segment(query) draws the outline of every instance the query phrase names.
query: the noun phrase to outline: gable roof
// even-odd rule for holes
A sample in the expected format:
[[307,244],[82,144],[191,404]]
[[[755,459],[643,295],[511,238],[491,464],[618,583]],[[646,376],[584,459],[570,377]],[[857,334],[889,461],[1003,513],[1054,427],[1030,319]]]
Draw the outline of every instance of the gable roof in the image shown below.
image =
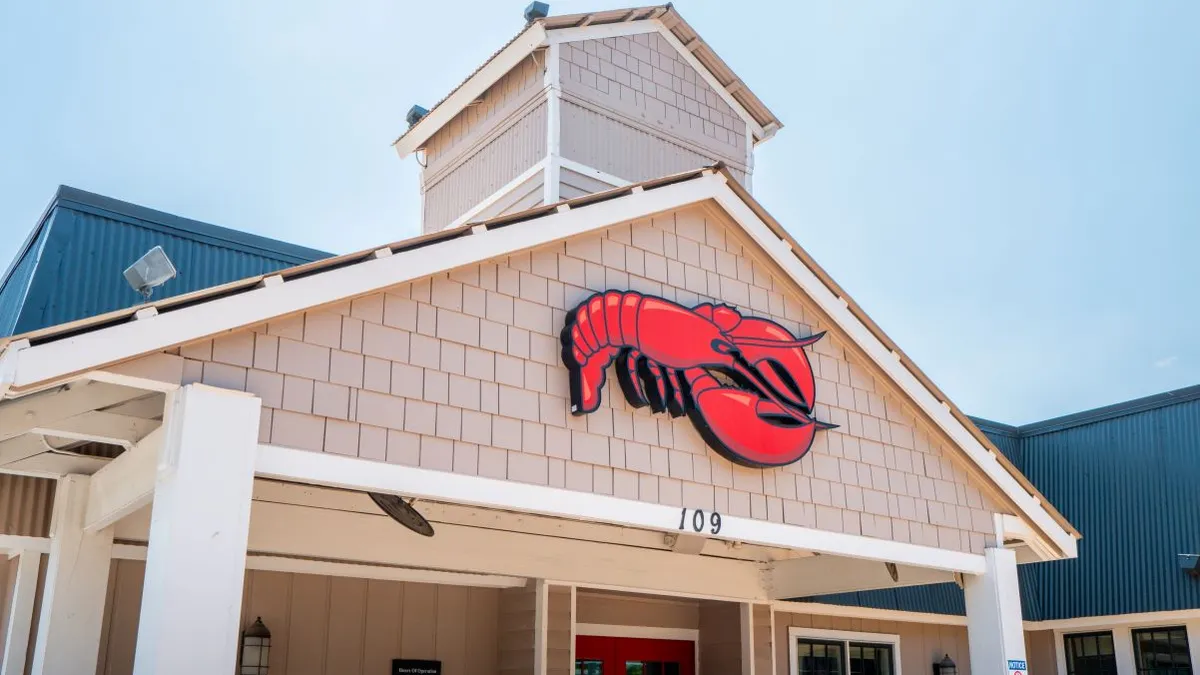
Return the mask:
[[270,319],[354,298],[444,271],[557,241],[665,211],[711,200],[724,210],[821,310],[873,364],[964,454],[967,466],[977,469],[978,478],[992,484],[1017,513],[1022,514],[1055,557],[1075,557],[1077,532],[1037,490],[940,391],[721,165],[715,165],[405,240],[392,245],[314,262],[270,275],[260,275],[221,286],[32,333],[0,345],[0,391],[13,398],[134,357],[261,323]]
[[328,253],[180,217],[62,185],[23,244],[0,282],[0,336],[26,332],[140,304],[143,299],[128,286],[121,272],[153,246],[161,245],[177,267],[178,275],[154,291],[158,297],[169,297],[330,256]]
[[699,72],[711,78],[710,84],[748,123],[759,141],[768,139],[782,127],[782,123],[683,18],[670,3],[659,5],[546,17],[529,23],[507,43],[494,53],[470,75],[430,109],[426,115],[397,138],[392,144],[402,157],[416,151],[438,130],[526,57],[552,40],[579,40],[624,34],[634,27],[660,31]]

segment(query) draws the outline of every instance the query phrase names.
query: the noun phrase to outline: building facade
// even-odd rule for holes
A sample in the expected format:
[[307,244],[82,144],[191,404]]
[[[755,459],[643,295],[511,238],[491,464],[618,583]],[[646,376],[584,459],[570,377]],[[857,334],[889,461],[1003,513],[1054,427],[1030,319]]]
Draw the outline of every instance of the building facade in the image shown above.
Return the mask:
[[[1121,636],[1062,637],[1073,630],[1041,618],[1040,590],[1065,584],[1046,570],[1073,565],[1088,541],[1052,504],[1074,502],[1069,481],[1039,492],[1053,459],[1036,447],[1044,433],[975,422],[958,410],[751,195],[754,149],[781,124],[671,6],[531,19],[519,34],[395,141],[400,155],[422,154],[423,236],[338,257],[256,239],[253,268],[222,278],[222,259],[246,255],[244,239],[219,237],[225,250],[197,260],[190,280],[154,303],[80,306],[8,339],[0,356],[0,547],[8,551],[3,673],[418,672],[470,673],[901,675],[941,665],[979,674],[1126,672]],[[1148,658],[1191,656],[1200,642],[1184,580],[1179,614],[1146,621],[1161,633],[1126,632]],[[254,672],[256,629],[257,619],[270,630],[269,665]],[[193,224],[175,230],[182,251],[217,232]],[[8,277],[31,288],[39,267],[21,254]],[[1186,523],[1163,541],[1187,546]],[[109,220],[134,209],[110,202]]]

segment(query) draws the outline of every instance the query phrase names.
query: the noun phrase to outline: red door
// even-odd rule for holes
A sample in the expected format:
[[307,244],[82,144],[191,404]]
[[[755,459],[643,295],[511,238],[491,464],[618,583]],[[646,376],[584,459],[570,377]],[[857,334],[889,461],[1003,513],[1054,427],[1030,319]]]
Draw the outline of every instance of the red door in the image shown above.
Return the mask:
[[695,675],[695,645],[692,641],[656,639],[590,636],[576,636],[576,675]]

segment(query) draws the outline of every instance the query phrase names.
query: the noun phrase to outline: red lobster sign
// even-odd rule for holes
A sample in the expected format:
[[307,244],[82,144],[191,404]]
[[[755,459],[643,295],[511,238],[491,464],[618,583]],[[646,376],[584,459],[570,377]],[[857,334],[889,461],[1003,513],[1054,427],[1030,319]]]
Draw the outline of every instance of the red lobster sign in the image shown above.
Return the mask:
[[572,414],[581,415],[598,410],[607,366],[614,361],[621,388],[629,404],[678,417],[686,414],[708,445],[729,460],[749,467],[772,467],[794,463],[808,451],[817,430],[835,427],[812,418],[815,388],[811,366],[803,348],[822,338],[823,332],[800,340],[774,321],[755,317],[744,317],[731,306],[705,303],[689,308],[659,297],[612,290],[590,296],[569,313],[561,334],[562,358],[569,371]]

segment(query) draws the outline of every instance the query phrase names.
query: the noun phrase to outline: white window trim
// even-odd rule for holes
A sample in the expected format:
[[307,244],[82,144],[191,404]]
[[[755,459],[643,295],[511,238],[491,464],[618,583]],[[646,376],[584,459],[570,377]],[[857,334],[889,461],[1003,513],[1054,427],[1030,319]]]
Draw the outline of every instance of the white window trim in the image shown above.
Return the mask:
[[[892,646],[893,675],[901,675],[900,636],[895,634],[872,633],[810,628],[791,626],[788,629],[788,675],[799,675],[797,641],[801,639],[835,640],[848,642],[862,642],[876,644],[884,644]],[[848,644],[843,654],[846,660],[846,675],[849,675],[849,653]]]
[[[574,623],[574,636],[588,636],[689,641],[693,643],[695,673],[700,671],[699,630],[695,629],[643,626],[635,626],[608,624],[580,623]],[[572,640],[572,650],[574,650],[574,640]]]
[[1101,624],[1093,623],[1087,618],[1064,621],[1075,624],[1053,629],[1057,675],[1067,675],[1065,652],[1065,640],[1067,636],[1086,633],[1111,632],[1113,640],[1118,675],[1137,675],[1136,660],[1132,632],[1136,630],[1183,626],[1186,632],[1193,671],[1193,675],[1200,675],[1197,667],[1200,663],[1200,610],[1186,610],[1182,612],[1134,614],[1105,617],[1110,623]]

